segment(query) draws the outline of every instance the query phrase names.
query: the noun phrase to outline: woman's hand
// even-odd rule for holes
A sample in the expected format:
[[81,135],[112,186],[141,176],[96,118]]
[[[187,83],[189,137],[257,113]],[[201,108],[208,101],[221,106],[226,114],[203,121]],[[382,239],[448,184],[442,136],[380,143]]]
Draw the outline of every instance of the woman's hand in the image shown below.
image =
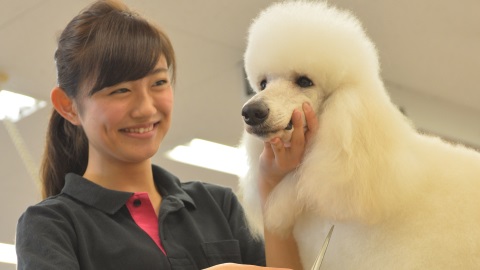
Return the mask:
[[237,264],[231,263],[223,263],[225,264],[221,264],[210,267],[205,269],[206,270],[272,270],[287,269],[285,268],[280,268],[264,267],[252,265]]
[[[297,110],[293,111],[292,122],[294,128],[289,146],[285,146],[279,138],[275,138],[264,145],[264,149],[260,157],[260,174],[259,185],[262,203],[265,204],[271,192],[284,177],[299,166],[303,158],[305,151],[307,145],[316,133],[318,128],[318,121],[315,113],[311,107],[305,103],[303,109],[307,126],[305,131],[301,118],[301,113]],[[266,261],[268,266],[277,266],[288,267],[292,269],[303,269],[299,255],[297,243],[292,233],[281,236],[270,231],[264,227],[264,236],[266,252]]]
[[276,185],[289,173],[297,168],[301,163],[305,150],[307,144],[318,130],[318,121],[314,111],[308,103],[303,103],[303,109],[307,126],[307,130],[304,130],[301,114],[298,110],[294,110],[292,117],[292,123],[294,128],[289,146],[285,146],[280,138],[275,138],[268,142],[265,142],[263,151],[260,157],[260,173],[259,186],[263,202],[265,202],[267,197]]

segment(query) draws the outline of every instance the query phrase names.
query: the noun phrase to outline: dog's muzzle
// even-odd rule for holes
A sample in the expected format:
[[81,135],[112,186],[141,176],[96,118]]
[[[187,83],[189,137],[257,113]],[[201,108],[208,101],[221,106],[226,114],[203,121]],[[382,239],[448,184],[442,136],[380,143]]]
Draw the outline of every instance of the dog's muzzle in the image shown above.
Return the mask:
[[[260,126],[265,123],[269,115],[270,111],[267,105],[263,102],[257,102],[247,103],[242,109],[242,115],[246,124],[252,127],[256,127],[260,129],[266,128]],[[287,126],[283,129],[288,130],[292,130],[293,126],[291,118]],[[263,130],[263,132],[268,132],[267,130]]]
[[268,117],[270,109],[262,102],[254,102],[252,103],[246,104],[242,109],[242,115],[246,124],[252,126],[256,126],[261,124],[265,122],[265,121]]

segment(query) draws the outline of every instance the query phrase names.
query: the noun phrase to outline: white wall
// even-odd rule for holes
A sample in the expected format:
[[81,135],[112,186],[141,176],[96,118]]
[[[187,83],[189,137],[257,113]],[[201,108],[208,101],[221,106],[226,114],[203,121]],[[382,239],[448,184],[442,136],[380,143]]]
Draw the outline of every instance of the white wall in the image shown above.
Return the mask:
[[[480,150],[480,112],[448,101],[425,95],[422,95],[418,92],[414,92],[397,85],[387,84],[387,87],[393,102],[403,109],[406,114],[413,122],[418,129],[438,135],[447,139],[454,140]],[[462,94],[460,89],[457,94]]]

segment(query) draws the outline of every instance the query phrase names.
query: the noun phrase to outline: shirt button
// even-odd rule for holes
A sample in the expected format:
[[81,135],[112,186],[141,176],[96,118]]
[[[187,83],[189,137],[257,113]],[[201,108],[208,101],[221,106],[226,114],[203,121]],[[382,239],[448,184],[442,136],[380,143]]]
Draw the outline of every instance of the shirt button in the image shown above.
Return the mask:
[[134,207],[138,207],[141,206],[142,203],[140,199],[135,199],[133,202]]

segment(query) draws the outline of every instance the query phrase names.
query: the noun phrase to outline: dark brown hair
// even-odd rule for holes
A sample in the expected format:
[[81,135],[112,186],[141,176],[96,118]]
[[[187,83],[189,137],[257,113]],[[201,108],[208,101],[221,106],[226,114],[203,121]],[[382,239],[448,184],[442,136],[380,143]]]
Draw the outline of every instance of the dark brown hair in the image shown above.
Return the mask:
[[[84,10],[70,21],[59,37],[55,58],[57,67],[58,85],[71,98],[81,105],[81,98],[89,96],[102,89],[122,82],[135,80],[145,77],[156,65],[161,55],[164,55],[171,73],[172,84],[175,79],[175,57],[172,45],[167,35],[154,25],[130,10],[118,0],[102,0],[94,3]],[[48,129],[46,145],[41,167],[42,198],[58,194],[64,186],[64,178],[67,173],[72,172],[81,175],[85,172],[88,161],[88,140],[82,128],[78,126],[72,125],[53,109]]]

